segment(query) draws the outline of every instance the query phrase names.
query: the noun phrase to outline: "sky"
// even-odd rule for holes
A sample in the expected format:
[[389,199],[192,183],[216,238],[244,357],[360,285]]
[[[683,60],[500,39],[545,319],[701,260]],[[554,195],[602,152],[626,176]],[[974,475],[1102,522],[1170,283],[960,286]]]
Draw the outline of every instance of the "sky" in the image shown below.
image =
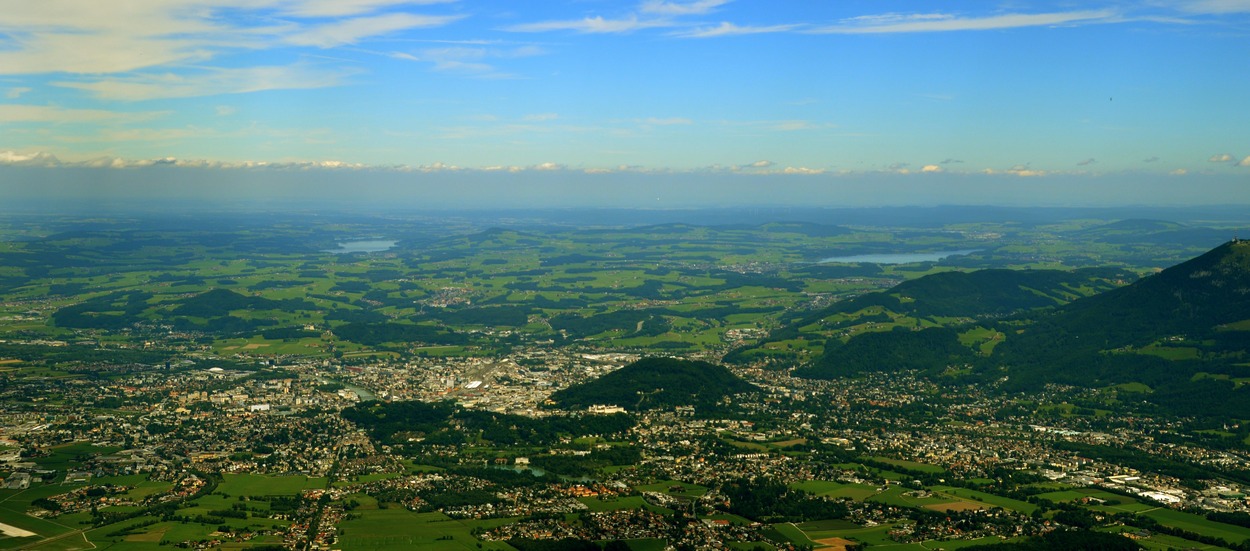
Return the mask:
[[545,0],[541,2],[474,0],[13,0],[0,9],[0,199],[53,195],[267,193],[275,198],[303,188],[326,194],[402,195],[417,202],[498,206],[518,202],[668,206],[749,203],[804,204],[1250,204],[1250,0],[1119,0],[970,2],[818,0]]

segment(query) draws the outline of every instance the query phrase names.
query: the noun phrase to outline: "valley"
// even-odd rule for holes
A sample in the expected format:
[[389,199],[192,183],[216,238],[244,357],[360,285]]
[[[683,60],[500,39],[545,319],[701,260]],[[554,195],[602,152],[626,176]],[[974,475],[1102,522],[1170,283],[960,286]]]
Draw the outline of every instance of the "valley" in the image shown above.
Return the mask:
[[[1228,239],[1250,223],[1232,211],[1160,210],[1180,222],[1124,217],[1109,211],[969,212],[964,208],[738,214],[710,212],[697,224],[685,213],[615,211],[594,225],[569,214],[536,213],[385,216],[350,214],[202,215],[188,212],[126,217],[21,216],[0,220],[0,523],[8,527],[0,549],[374,549],[789,548],[954,549],[977,545],[1061,545],[1067,536],[1151,548],[1250,549],[1250,396],[1248,391],[1250,245]],[[865,255],[911,255],[908,263],[831,262]]]

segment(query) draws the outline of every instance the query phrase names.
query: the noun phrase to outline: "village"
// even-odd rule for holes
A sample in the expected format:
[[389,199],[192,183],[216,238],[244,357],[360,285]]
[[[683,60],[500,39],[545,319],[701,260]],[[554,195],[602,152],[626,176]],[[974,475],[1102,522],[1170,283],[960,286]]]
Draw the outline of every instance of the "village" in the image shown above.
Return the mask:
[[[271,476],[324,480],[325,494],[304,495],[303,513],[281,513],[286,539],[331,545],[337,536],[334,526],[353,514],[348,503],[362,496],[416,512],[435,511],[457,520],[513,519],[477,533],[484,541],[520,538],[665,539],[700,547],[726,541],[769,541],[782,546],[768,524],[740,516],[722,489],[738,480],[770,480],[846,507],[844,519],[861,527],[888,526],[895,541],[1002,538],[1044,533],[1058,524],[1031,513],[1047,500],[1045,492],[1024,493],[1009,481],[1032,481],[1034,487],[1099,490],[1081,503],[1103,505],[1110,495],[1160,508],[1234,513],[1250,511],[1246,486],[1224,478],[1195,482],[1083,455],[1073,445],[1115,447],[1219,470],[1249,460],[1240,452],[1158,441],[1155,436],[1177,429],[1176,420],[1131,419],[1131,429],[1116,419],[1031,414],[971,387],[955,394],[903,372],[832,381],[797,379],[777,370],[741,369],[737,373],[764,391],[732,405],[739,414],[711,419],[693,407],[635,412],[619,404],[601,404],[583,412],[553,408],[550,393],[619,369],[637,356],[537,349],[501,360],[434,358],[351,366],[322,361],[267,361],[254,372],[224,369],[204,360],[147,369],[104,382],[20,378],[6,385],[0,414],[3,487],[14,491],[62,486],[30,509],[29,515],[51,519],[88,511],[94,518],[194,500],[206,477]],[[630,414],[636,421],[628,432],[549,446],[410,442],[404,446],[383,445],[339,413],[369,400],[451,402],[461,409],[543,418]],[[638,461],[586,476],[544,472],[560,455],[580,461],[623,444],[637,451]],[[132,486],[93,483],[127,476],[168,483],[161,490],[136,493]],[[88,450],[58,470],[44,459],[68,445]],[[1054,404],[1078,399],[1081,391],[1056,387],[1047,392]],[[533,478],[533,482],[487,478],[471,474],[497,472]],[[940,520],[916,513],[927,509],[947,512]]]

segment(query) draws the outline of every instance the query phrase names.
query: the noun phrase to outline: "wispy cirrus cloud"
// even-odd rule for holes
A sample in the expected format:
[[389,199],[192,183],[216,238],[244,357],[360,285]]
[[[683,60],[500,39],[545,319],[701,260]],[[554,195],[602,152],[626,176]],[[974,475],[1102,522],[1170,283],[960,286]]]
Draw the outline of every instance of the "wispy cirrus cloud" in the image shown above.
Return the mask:
[[0,36],[5,37],[5,47],[0,50],[0,75],[64,73],[90,75],[103,75],[206,62],[227,53],[294,47],[332,48],[411,29],[445,26],[465,17],[461,15],[428,15],[395,10],[417,6],[449,3],[445,0],[364,0],[348,2],[337,0],[128,0],[124,2],[99,2],[88,0],[45,0],[24,3],[21,9],[0,10]]
[[49,123],[64,124],[69,123],[136,122],[145,121],[164,116],[168,112],[140,112],[136,113],[94,109],[73,109],[46,105],[0,104],[0,123]]
[[313,89],[339,85],[355,71],[340,69],[328,69],[303,63],[285,66],[268,66],[237,68],[205,68],[189,73],[142,74],[77,81],[68,80],[53,82],[57,86],[85,91],[100,99],[110,100],[133,101],[168,98],[194,97],[285,89]]
[[328,24],[313,26],[286,37],[286,41],[295,45],[329,48],[356,43],[363,39],[375,37],[403,30],[443,26],[463,18],[463,16],[433,16],[402,13],[380,15],[348,19]]
[[574,20],[557,20],[528,23],[511,26],[505,29],[514,32],[533,32],[570,31],[586,34],[628,33],[645,29],[669,27],[674,24],[669,19],[649,18],[640,18],[635,15],[618,19],[608,19],[601,16],[588,17]]
[[790,32],[802,27],[797,24],[789,24],[765,26],[741,26],[727,22],[722,22],[718,25],[713,27],[705,27],[678,33],[677,36],[692,38],[708,38],[760,34]]
[[[300,17],[340,17],[372,12],[380,9],[454,3],[458,0],[354,0],[350,1],[336,0],[303,0],[286,4],[283,8],[283,13]],[[263,4],[263,1],[255,4]]]
[[590,16],[579,19],[549,20],[518,24],[504,29],[513,32],[536,32],[570,31],[585,34],[625,34],[648,29],[675,27],[681,25],[681,17],[703,15],[716,11],[719,7],[728,4],[730,0],[700,0],[681,2],[665,0],[644,0],[637,8],[617,17]]
[[640,12],[674,16],[687,15],[697,15],[709,13],[721,6],[727,4],[730,0],[701,0],[690,2],[676,2],[660,0],[646,0],[639,8]]
[[493,47],[470,45],[457,45],[445,47],[424,49],[413,52],[393,52],[389,55],[394,58],[417,62],[430,63],[435,71],[458,73],[470,77],[485,78],[512,78],[516,75],[501,70],[495,65],[493,60],[514,59],[544,55],[548,52],[543,48],[531,45],[512,47]]
[[853,34],[970,31],[1096,23],[1118,21],[1117,13],[1111,10],[1086,10],[1080,11],[1041,13],[1013,13],[974,17],[964,17],[948,14],[888,14],[863,16],[846,19],[834,25],[812,29],[808,32],[830,34]]

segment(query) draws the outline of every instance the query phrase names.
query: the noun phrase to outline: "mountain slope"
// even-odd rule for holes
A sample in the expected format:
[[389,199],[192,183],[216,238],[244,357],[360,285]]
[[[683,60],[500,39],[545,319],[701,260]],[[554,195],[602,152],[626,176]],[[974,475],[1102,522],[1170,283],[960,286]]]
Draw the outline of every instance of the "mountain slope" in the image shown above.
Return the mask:
[[731,352],[724,357],[725,362],[750,362],[758,356],[757,351],[772,343],[801,338],[810,342],[824,340],[826,355],[849,337],[869,331],[889,330],[895,327],[920,328],[998,318],[1028,310],[1060,306],[1076,299],[1112,289],[1136,278],[1132,272],[1114,268],[1091,268],[1072,271],[1048,270],[1011,270],[995,269],[970,272],[944,272],[906,281],[888,290],[866,294],[839,302],[791,321],[760,342]]
[[1225,340],[1241,331],[1235,331],[1235,323],[1250,319],[1250,242],[1229,242],[1207,253],[1125,287],[1076,301],[1048,315],[1037,317],[1032,325],[1003,345],[1002,351],[1008,355],[1033,354],[1044,348],[1086,351],[1113,350],[1128,347],[1143,347],[1164,339],[1202,341],[1210,339]]
[[597,404],[621,406],[630,411],[692,405],[701,408],[711,407],[724,398],[741,393],[756,392],[759,388],[741,379],[725,368],[707,362],[653,357],[642,359],[594,380],[556,392],[550,398],[564,408],[582,408]]
[[1175,389],[1187,385],[1201,373],[1243,378],[1250,370],[1244,367],[1250,345],[1250,242],[1229,242],[1198,257],[1124,287],[1072,303],[1049,314],[1033,318],[996,350],[996,359],[1011,366],[1012,386],[1030,387],[1047,381],[1090,385],[1134,381]]
[[1128,285],[1050,310],[1034,311],[988,324],[1006,339],[987,356],[979,356],[959,344],[960,327],[857,334],[842,345],[828,347],[821,357],[795,372],[802,377],[825,378],[852,375],[866,371],[919,370],[932,376],[950,367],[973,366],[972,375],[986,381],[1002,381],[1006,390],[1038,390],[1049,382],[1098,388],[1129,382],[1143,383],[1150,389],[1141,398],[1180,415],[1250,418],[1250,385],[1240,383],[1250,377],[1250,242],[1230,242],[1188,261]]

